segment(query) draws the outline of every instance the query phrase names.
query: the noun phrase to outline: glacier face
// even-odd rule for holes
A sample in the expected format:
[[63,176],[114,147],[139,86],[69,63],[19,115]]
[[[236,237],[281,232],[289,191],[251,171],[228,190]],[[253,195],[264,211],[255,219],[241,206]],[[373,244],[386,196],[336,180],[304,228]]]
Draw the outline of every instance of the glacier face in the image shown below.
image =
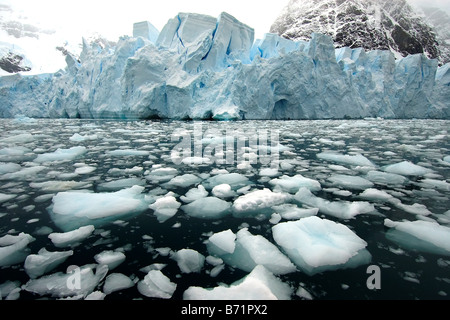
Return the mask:
[[390,51],[378,50],[367,52],[363,49],[335,48],[331,37],[314,32],[309,41],[292,41],[267,33],[263,39],[254,40],[254,30],[225,12],[217,18],[194,13],[180,13],[166,24],[157,37],[154,29],[149,22],[140,34],[149,33],[148,37],[122,37],[114,47],[103,47],[85,42],[79,59],[66,55],[67,68],[56,73],[33,76],[12,75],[0,78],[0,116],[5,118],[25,115],[30,117],[77,118],[150,119],[154,118],[235,120],[244,119],[319,119],[375,117],[396,118],[450,118],[450,77],[449,64],[439,67],[437,61],[428,59],[422,54],[411,55],[397,61]]

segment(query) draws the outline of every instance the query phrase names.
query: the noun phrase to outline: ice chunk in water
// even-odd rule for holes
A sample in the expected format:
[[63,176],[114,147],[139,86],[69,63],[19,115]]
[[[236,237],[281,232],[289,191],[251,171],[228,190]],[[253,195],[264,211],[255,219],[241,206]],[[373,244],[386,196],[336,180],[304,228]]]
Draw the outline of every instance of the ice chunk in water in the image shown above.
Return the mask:
[[381,202],[388,201],[393,201],[396,199],[391,195],[384,191],[372,188],[370,188],[365,190],[358,196],[361,198],[369,200],[378,201],[383,201]]
[[250,184],[250,182],[248,178],[241,174],[237,173],[228,173],[224,174],[219,174],[209,178],[205,181],[202,183],[207,190],[211,190],[216,186],[222,184],[229,184],[233,190],[236,190],[249,184]]
[[173,216],[177,213],[178,209],[181,205],[182,204],[178,202],[174,196],[166,196],[156,200],[156,202],[150,205],[149,208],[153,209],[155,214],[156,215],[159,222],[164,222]]
[[432,173],[432,170],[412,163],[408,161],[404,161],[402,162],[386,166],[383,170],[385,171],[385,172],[398,174],[406,176],[422,176],[428,173]]
[[204,197],[196,200],[186,205],[181,206],[181,208],[184,212],[190,216],[197,218],[208,219],[216,219],[221,218],[229,214],[231,205],[230,203],[221,199],[214,197]]
[[69,149],[58,149],[54,152],[41,154],[33,161],[39,163],[48,162],[59,161],[68,160],[72,160],[77,158],[86,153],[87,151],[86,147],[82,146],[76,146],[78,147],[73,147]]
[[235,243],[236,235],[229,229],[221,232],[215,233],[209,237],[208,241],[208,251],[213,252],[217,255],[220,256],[224,254],[232,254],[235,249]]
[[94,193],[72,192],[62,192],[53,197],[53,205],[48,209],[53,220],[58,227],[65,231],[72,230],[80,226],[89,225],[99,226],[105,223],[119,219],[131,217],[144,211],[148,208],[148,204],[145,200],[142,194],[144,187],[140,186],[133,186],[133,187],[112,193]]
[[204,198],[208,196],[208,193],[203,186],[204,185],[200,185],[196,188],[190,189],[186,194],[185,196],[181,196],[180,198],[183,202],[188,203],[190,203],[201,198]]
[[299,208],[297,205],[293,204],[283,204],[281,205],[272,207],[275,211],[276,213],[280,214],[283,219],[290,220],[297,220],[303,218],[303,217],[314,216],[319,212],[319,208]]
[[101,191],[115,191],[126,188],[130,188],[134,186],[144,186],[145,184],[145,180],[138,178],[124,178],[126,179],[121,179],[107,182],[99,184],[98,186],[98,190]]
[[143,150],[127,149],[117,149],[119,150],[108,151],[109,155],[116,157],[129,156],[147,156],[151,153],[148,151]]
[[328,178],[334,185],[349,189],[362,190],[373,187],[373,183],[363,178],[358,176],[342,175],[334,175]]
[[204,265],[205,259],[203,255],[196,251],[191,249],[181,249],[173,254],[170,258],[176,261],[180,269],[184,273],[199,273],[202,269]]
[[181,187],[182,188],[186,188],[190,186],[198,183],[202,181],[202,179],[197,176],[193,174],[183,174],[185,175],[178,176],[173,178],[163,186],[171,188],[177,188]]
[[382,185],[390,186],[397,185],[404,185],[408,180],[407,178],[401,175],[394,173],[390,173],[371,170],[373,171],[369,171],[366,175],[366,178],[374,183]]
[[321,198],[314,195],[306,188],[301,188],[294,197],[295,200],[303,204],[313,207],[319,208],[320,212],[339,218],[345,219],[349,219],[359,214],[371,213],[375,211],[374,205],[367,202],[358,202],[336,201],[332,202]]
[[93,225],[84,226],[79,228],[78,229],[63,233],[52,233],[48,235],[50,239],[56,247],[68,247],[77,245],[92,234],[95,229]]
[[130,288],[134,286],[134,282],[127,276],[121,273],[112,273],[106,277],[105,282],[103,286],[103,291],[105,294],[109,294],[121,290]]
[[106,250],[94,256],[94,258],[98,264],[103,264],[108,266],[108,270],[112,270],[116,268],[118,266],[125,261],[126,257],[124,253],[116,251]]
[[10,235],[6,235],[0,238],[0,267],[14,265],[23,262],[31,250],[28,248],[28,244],[36,240],[30,235],[25,233],[21,233],[16,236]]
[[365,249],[368,244],[346,226],[326,219],[322,219],[316,216],[312,216],[295,221],[280,223],[272,227],[273,237],[277,244],[282,247],[292,261],[307,274],[311,275],[328,270],[335,270],[341,268],[355,267],[370,262],[371,258],[370,253]]
[[281,188],[281,192],[282,191],[295,194],[300,188],[305,187],[312,191],[317,191],[321,190],[321,184],[316,180],[304,177],[300,174],[290,177],[285,175],[279,178],[273,179],[268,182],[273,186]]
[[19,164],[13,163],[0,163],[0,174],[10,173],[18,171],[22,168],[21,167]]
[[250,274],[230,285],[223,285],[213,288],[189,287],[183,294],[183,299],[186,300],[290,300],[292,293],[291,287],[275,276],[263,266],[256,266]]
[[86,265],[82,267],[73,269],[69,268],[67,273],[60,272],[28,281],[23,287],[23,289],[29,292],[41,295],[41,296],[48,295],[58,298],[73,297],[83,298],[87,296],[94,291],[94,290],[107,274],[108,270],[107,266],[103,265],[99,266],[93,265]]
[[229,252],[232,248],[230,231],[225,231],[225,234],[211,235],[212,241],[207,244],[208,252],[212,255],[218,256],[229,265],[249,272],[258,265],[262,265],[274,274],[285,274],[295,272],[296,268],[286,256],[280,252],[278,248],[265,238],[260,235],[252,235],[246,227],[237,232],[236,239],[233,252]]
[[217,197],[220,198],[227,198],[235,196],[237,194],[230,188],[232,187],[228,184],[222,184],[215,186],[212,190],[212,194]]
[[31,279],[38,278],[44,274],[49,272],[65,261],[68,257],[74,255],[72,250],[60,252],[52,252],[48,251],[44,248],[39,250],[38,254],[32,254],[28,256],[25,261],[24,266],[25,272],[29,275]]
[[0,204],[7,201],[14,199],[14,198],[18,196],[15,194],[8,194],[0,193]]
[[169,278],[163,274],[160,270],[151,270],[147,274],[142,281],[138,282],[137,288],[139,292],[143,295],[151,298],[155,298],[170,299],[175,291],[177,286],[176,284],[171,282]]
[[317,154],[317,158],[338,163],[351,165],[356,166],[364,166],[375,167],[375,165],[368,159],[362,155],[361,154],[351,155],[346,155],[325,152]]
[[399,244],[404,247],[415,250],[450,256],[450,228],[440,225],[435,222],[418,220],[416,221],[406,221],[396,222],[389,219],[385,219],[384,224],[386,227],[391,228],[386,234],[387,238]]
[[271,207],[282,204],[291,200],[292,196],[285,193],[281,193],[273,192],[269,189],[266,188],[262,190],[257,190],[246,194],[236,199],[233,204],[233,215],[237,217],[245,217],[252,216],[256,214],[261,215],[266,214],[270,215],[273,211]]

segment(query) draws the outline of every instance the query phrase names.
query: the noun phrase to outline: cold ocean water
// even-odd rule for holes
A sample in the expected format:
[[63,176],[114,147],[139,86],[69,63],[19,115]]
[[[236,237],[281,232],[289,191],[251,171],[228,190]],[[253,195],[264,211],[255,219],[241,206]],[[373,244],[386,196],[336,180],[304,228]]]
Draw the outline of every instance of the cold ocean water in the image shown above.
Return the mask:
[[[102,297],[108,299],[170,299],[197,298],[191,287],[212,288],[236,285],[258,265],[263,265],[284,290],[282,297],[292,299],[450,299],[450,177],[450,158],[449,121],[423,120],[259,121],[225,122],[49,120],[18,118],[0,120],[0,285],[1,298],[17,299]],[[69,252],[65,258],[57,259],[45,269],[32,259],[43,248],[51,252]],[[70,237],[66,245],[56,241],[53,235],[78,229],[88,225],[95,226],[78,240]],[[75,268],[81,268],[82,291],[68,291],[69,276]],[[102,270],[100,253],[118,265]],[[324,227],[323,221],[335,221],[346,230]],[[281,239],[291,232],[302,237]],[[331,267],[328,258],[337,258]],[[253,299],[255,293],[249,290],[248,297]],[[373,274],[370,267],[380,268]]]

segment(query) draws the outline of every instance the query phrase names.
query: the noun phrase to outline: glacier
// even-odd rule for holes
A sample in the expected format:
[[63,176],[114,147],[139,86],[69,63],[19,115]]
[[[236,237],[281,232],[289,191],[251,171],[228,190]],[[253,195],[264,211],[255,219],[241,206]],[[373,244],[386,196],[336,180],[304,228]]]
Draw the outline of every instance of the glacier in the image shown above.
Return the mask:
[[169,20],[160,33],[149,21],[134,24],[134,37],[122,36],[114,48],[84,41],[80,57],[66,56],[67,68],[51,74],[29,75],[18,74],[0,77],[0,117],[9,118],[24,116],[38,118],[137,119],[181,119],[248,120],[271,119],[277,120],[294,119],[356,119],[368,117],[399,118],[427,118],[450,119],[450,77],[449,64],[439,67],[437,60],[429,59],[421,53],[396,60],[394,54],[387,50],[375,50],[367,52],[361,48],[351,49],[347,47],[336,49],[331,37],[315,32],[309,41],[291,41],[269,33],[262,39],[255,39],[254,30],[223,11],[217,18],[201,14],[181,13]]

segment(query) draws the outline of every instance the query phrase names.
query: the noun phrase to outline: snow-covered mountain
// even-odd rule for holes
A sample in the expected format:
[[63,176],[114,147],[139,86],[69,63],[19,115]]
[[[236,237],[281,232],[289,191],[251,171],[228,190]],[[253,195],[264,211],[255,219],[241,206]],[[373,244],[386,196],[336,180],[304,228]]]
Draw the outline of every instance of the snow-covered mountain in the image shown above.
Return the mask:
[[332,38],[323,34],[314,33],[309,41],[291,41],[274,34],[266,34],[264,38],[254,41],[254,30],[225,12],[217,18],[199,14],[179,13],[159,32],[147,24],[149,30],[140,30],[139,34],[148,36],[121,37],[117,44],[84,42],[81,54],[77,57],[69,53],[65,56],[67,68],[53,74],[31,76],[19,75],[0,77],[0,117],[14,117],[22,114],[32,117],[46,117],[138,119],[158,118],[235,120],[240,119],[333,119],[375,117],[396,118],[439,118],[450,119],[450,63],[439,68],[436,60],[427,58],[424,54],[417,54],[396,60],[393,52],[377,50],[367,52],[361,48],[335,48]]
[[313,32],[322,33],[332,37],[337,47],[348,47],[355,48],[360,47],[370,50],[380,49],[393,51],[397,56],[405,56],[409,54],[425,53],[428,58],[438,58],[441,64],[448,62],[442,58],[435,31],[405,0],[291,0],[273,24],[270,31],[288,39],[295,40],[308,40]]

